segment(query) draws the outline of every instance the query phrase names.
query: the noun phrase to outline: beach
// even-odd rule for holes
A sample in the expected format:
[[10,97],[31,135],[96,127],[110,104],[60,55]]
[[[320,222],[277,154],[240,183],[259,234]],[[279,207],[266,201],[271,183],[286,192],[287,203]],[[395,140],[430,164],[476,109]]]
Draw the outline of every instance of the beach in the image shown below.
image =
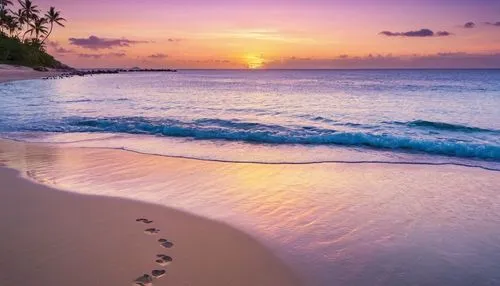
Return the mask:
[[171,0],[119,1],[0,0],[0,286],[116,286],[120,285],[151,286],[500,286],[500,18],[500,0],[424,1],[331,1]]
[[[166,270],[165,275],[152,281],[156,285],[301,285],[288,268],[252,238],[226,225],[156,205],[121,199],[74,194],[53,189],[22,178],[17,171],[0,167],[0,207],[2,242],[0,246],[0,285],[130,285],[137,278],[144,274],[151,275],[152,270]],[[161,266],[155,261],[162,258],[157,255],[167,255],[166,261],[169,265]],[[165,248],[157,241],[163,237],[174,245]],[[145,229],[156,228],[160,231],[155,235],[148,234]],[[137,222],[141,218],[147,218],[151,223]]]
[[63,71],[51,70],[44,72],[36,71],[29,67],[15,66],[10,65],[0,64],[0,83],[10,82],[14,81],[23,80],[40,79],[46,77],[58,76],[64,73]]
[[[468,167],[448,166],[369,164],[324,164],[294,165],[240,164],[164,157],[103,148],[84,148],[50,144],[28,143],[0,140],[0,162],[10,168],[19,170],[31,179],[66,191],[57,191],[16,178],[14,171],[2,170],[2,187],[2,200],[1,215],[10,219],[2,220],[1,277],[7,284],[38,285],[57,285],[63,282],[75,285],[76,277],[89,285],[105,279],[113,285],[129,283],[135,278],[154,269],[163,269],[154,263],[156,254],[166,254],[174,259],[166,268],[167,274],[154,283],[200,285],[295,285],[301,280],[306,285],[329,285],[332,281],[341,285],[370,285],[375,278],[378,285],[399,285],[412,281],[458,285],[486,285],[500,281],[494,266],[497,259],[498,229],[493,227],[500,219],[497,210],[500,199],[494,188],[499,184],[497,172]],[[175,245],[169,249],[162,249],[156,240],[164,237]],[[185,214],[180,210],[227,223],[239,231],[219,223]],[[144,228],[157,227],[161,232],[154,236],[144,234]],[[149,226],[135,221],[138,217],[155,221]],[[28,269],[39,269],[34,274],[22,275]],[[164,206],[172,207],[181,211],[173,211]],[[240,231],[250,234],[256,241]]]

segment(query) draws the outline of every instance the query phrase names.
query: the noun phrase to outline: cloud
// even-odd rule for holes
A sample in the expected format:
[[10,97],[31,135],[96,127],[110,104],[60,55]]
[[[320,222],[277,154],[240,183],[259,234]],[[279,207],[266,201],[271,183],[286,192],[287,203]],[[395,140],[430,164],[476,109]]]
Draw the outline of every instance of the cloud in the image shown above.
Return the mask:
[[47,41],[47,46],[55,53],[61,55],[66,54],[70,54],[74,52],[73,50],[64,48],[65,47],[60,46],[60,43],[56,41]]
[[100,38],[96,36],[92,35],[87,38],[69,38],[70,45],[78,46],[82,48],[94,50],[103,49],[110,49],[114,47],[128,47],[135,44],[148,43],[147,41],[139,41],[131,40],[124,38],[119,39],[105,38]]
[[157,53],[155,54],[149,55],[148,58],[155,59],[163,59],[168,58],[168,55],[166,54],[161,53]]
[[332,58],[305,58],[291,57],[267,62],[265,67],[272,69],[357,69],[384,68],[388,69],[409,68],[500,68],[500,53],[484,54],[474,54],[462,52],[449,52],[447,53],[440,53],[428,55],[413,55],[395,56],[391,54],[382,55],[378,54],[372,54],[364,56],[356,56],[342,55]]
[[66,49],[62,47],[57,48],[55,49],[55,53],[60,54],[70,54],[74,52],[74,51],[70,49]]
[[[231,64],[235,63],[236,64],[240,64],[227,59],[200,59],[196,60],[178,60],[177,62],[186,64],[190,64],[194,63],[199,64],[205,64],[209,65],[216,64],[216,65],[223,64],[221,65]],[[242,68],[246,66],[242,65]]]
[[465,23],[463,27],[467,29],[470,29],[475,28],[476,24],[473,22],[469,22]]
[[204,60],[187,60],[183,62],[187,62],[202,63],[207,64],[226,64],[231,63],[231,61],[226,59],[208,59]]
[[177,38],[176,38],[170,38],[169,37],[168,42],[180,42],[184,40]]
[[500,21],[498,22],[487,22],[484,24],[488,25],[500,27]]
[[225,30],[209,33],[202,33],[198,39],[215,39],[213,38],[224,40],[244,39],[248,39],[262,41],[270,41],[292,43],[300,42],[301,44],[308,42],[315,43],[316,41],[311,36],[308,32],[301,30],[288,30],[268,28],[258,28],[240,28]]
[[115,52],[117,53],[112,53],[104,54],[108,56],[119,57],[125,57],[126,55],[126,53],[120,52]]
[[452,35],[452,33],[445,31],[438,31],[436,34],[437,37],[441,37],[450,36]]
[[96,54],[92,54],[82,53],[78,54],[78,57],[82,58],[93,59],[100,59],[104,57],[120,57],[118,58],[125,57],[126,55],[126,54],[122,52],[116,52],[118,53],[114,53]]
[[442,31],[436,32],[436,33],[429,29],[421,29],[417,31],[399,32],[397,32],[383,31],[378,34],[390,37],[441,37],[453,35],[451,33],[446,31]]
[[442,57],[452,57],[463,56],[467,56],[468,54],[464,52],[448,52],[446,53],[438,53],[435,55]]
[[101,54],[86,54],[80,53],[82,54],[78,54],[78,57],[84,58],[99,59],[103,57],[103,55]]
[[313,58],[305,57],[306,58],[302,57],[303,58],[293,56],[288,59],[295,60],[303,60],[305,61],[310,60]]
[[58,48],[60,45],[60,43],[56,41],[49,41],[51,40],[47,41],[47,46],[53,48]]

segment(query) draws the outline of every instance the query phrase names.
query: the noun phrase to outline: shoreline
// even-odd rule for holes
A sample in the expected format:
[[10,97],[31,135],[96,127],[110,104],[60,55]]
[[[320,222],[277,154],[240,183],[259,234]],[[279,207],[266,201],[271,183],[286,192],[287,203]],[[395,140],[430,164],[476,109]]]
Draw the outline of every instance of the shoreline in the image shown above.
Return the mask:
[[[300,285],[292,271],[268,250],[251,237],[225,224],[165,207],[127,199],[78,194],[55,189],[22,177],[17,170],[0,166],[0,206],[2,242],[0,246],[0,285],[130,285],[137,278],[154,270],[166,270],[166,274],[158,279],[153,279],[153,285],[260,285],[279,286]],[[161,266],[156,262],[158,253],[168,255],[173,260],[169,265]],[[166,249],[158,241],[162,237],[173,243],[173,247]],[[155,235],[149,235],[143,230],[155,227],[161,231]],[[137,222],[140,217],[154,221],[149,224]]]
[[24,80],[28,80],[41,79],[47,77],[56,77],[61,75],[65,73],[65,71],[59,71],[53,70],[44,72],[36,71],[30,67],[16,66],[0,64],[0,84],[5,83]]
[[[460,285],[453,282],[459,279],[468,279],[471,274],[465,270],[485,259],[480,253],[491,253],[495,242],[481,242],[479,250],[475,248],[478,241],[474,234],[488,233],[497,226],[496,211],[488,215],[493,219],[485,221],[481,210],[488,211],[492,206],[500,205],[500,200],[494,192],[498,183],[497,172],[461,166],[453,166],[338,164],[274,165],[214,162],[140,154],[120,149],[91,148],[0,140],[0,164],[20,171],[32,180],[57,188],[82,199],[87,197],[110,200],[131,200],[130,204],[153,204],[152,207],[169,208],[227,225],[253,238],[271,251],[266,254],[280,259],[270,259],[285,268],[283,275],[295,284],[286,281],[284,285],[373,285],[372,277],[366,271],[383,275],[380,285],[400,285],[419,280],[419,273],[430,271],[423,281],[432,284]],[[213,264],[220,264],[223,255],[235,252],[223,243],[216,245],[206,239],[207,232],[200,232],[195,238],[200,239],[204,247],[223,249],[215,253],[204,253],[203,257],[210,256]],[[456,269],[445,263],[446,253],[474,254],[461,264],[462,275],[456,276]],[[429,262],[435,261],[444,272],[435,272],[407,259],[407,255],[419,255],[422,249],[427,249],[422,259]],[[480,281],[500,278],[484,263]],[[385,269],[401,265],[410,278],[403,278]],[[142,213],[120,224],[120,228],[141,217],[157,221],[154,217]],[[118,207],[100,215],[102,220],[109,215],[120,216],[123,209]],[[459,238],[460,248],[455,244],[442,245],[442,239]],[[275,275],[266,270],[244,267],[252,273]],[[175,243],[173,227],[160,227],[168,230],[168,239]],[[377,257],[392,250],[391,262]],[[222,285],[247,285],[239,283],[213,282]],[[445,253],[432,251],[434,247],[442,248]],[[366,253],[371,253],[371,260],[366,260]],[[22,245],[33,243],[25,239]],[[203,248],[194,252],[208,251]],[[426,236],[430,230],[434,235]],[[212,285],[202,282],[198,285]],[[256,268],[263,263],[258,261]],[[270,285],[259,283],[253,285]]]
[[[239,164],[274,165],[315,165],[340,164],[355,165],[359,164],[366,165],[404,165],[429,166],[456,166],[460,167],[481,169],[487,171],[500,172],[500,165],[490,166],[485,164],[492,163],[497,165],[500,161],[493,161],[483,160],[476,158],[470,158],[439,156],[442,159],[448,159],[451,161],[438,161],[434,162],[429,160],[403,160],[397,161],[374,159],[375,160],[365,159],[356,160],[334,159],[303,161],[281,161],[249,160],[236,160],[212,158],[206,158],[194,156],[188,156],[171,154],[153,153],[132,149],[125,147],[89,146],[71,145],[80,143],[79,141],[61,142],[49,142],[24,140],[19,138],[4,137],[0,136],[0,141],[15,142],[23,144],[43,144],[49,146],[66,148],[67,147],[72,148],[104,150],[116,150],[134,153],[141,155],[173,159],[183,159],[204,162]],[[384,150],[375,150],[378,151],[386,151]],[[419,155],[415,153],[413,155]]]
[[5,83],[23,80],[46,79],[51,79],[64,78],[76,76],[82,76],[106,74],[131,73],[138,72],[177,72],[177,70],[171,69],[100,69],[78,70],[56,70],[50,69],[47,71],[37,71],[30,67],[9,65],[5,64],[0,64],[0,84]]

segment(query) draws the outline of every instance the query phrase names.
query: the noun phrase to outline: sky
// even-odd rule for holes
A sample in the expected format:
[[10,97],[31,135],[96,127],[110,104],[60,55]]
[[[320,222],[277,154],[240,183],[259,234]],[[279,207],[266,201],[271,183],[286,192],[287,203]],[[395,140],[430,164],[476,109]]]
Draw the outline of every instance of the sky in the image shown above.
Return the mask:
[[67,19],[66,28],[57,27],[49,41],[48,51],[61,61],[69,65],[81,68],[105,67],[196,68],[306,68],[500,68],[500,0],[262,0],[32,0],[35,4],[44,10],[53,5]]

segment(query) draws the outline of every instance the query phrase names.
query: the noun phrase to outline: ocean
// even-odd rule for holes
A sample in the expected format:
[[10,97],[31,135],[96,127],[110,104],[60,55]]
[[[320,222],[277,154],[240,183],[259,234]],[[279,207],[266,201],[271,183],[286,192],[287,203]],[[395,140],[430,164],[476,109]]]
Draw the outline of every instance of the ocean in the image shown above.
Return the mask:
[[[500,285],[497,266],[500,261],[500,197],[498,193],[500,164],[500,70],[272,70],[250,71],[210,70],[182,70],[176,73],[139,73],[14,82],[0,85],[0,137],[18,141],[50,143],[49,146],[66,146],[48,155],[28,150],[2,150],[0,162],[10,162],[31,170],[36,179],[82,193],[131,198],[173,207],[228,223],[251,234],[272,249],[306,278],[310,285]],[[105,150],[127,154],[115,163]],[[181,158],[178,165],[169,163],[171,158]]]
[[[112,141],[119,142],[119,147],[140,152],[228,161],[297,162],[309,162],[342,160],[365,161],[375,160],[388,161],[460,162],[464,159],[467,164],[496,165],[500,160],[500,70],[417,70],[293,71],[181,71],[177,73],[152,73],[111,75],[43,81],[29,81],[6,84],[0,88],[0,133],[14,138],[51,133],[56,136],[42,140],[57,142],[68,142],[61,134],[78,134],[80,143],[86,140],[102,140],[102,146],[117,147]],[[134,145],[136,136],[156,142],[151,147]],[[172,151],[160,145],[185,143],[186,149]],[[189,148],[193,143],[208,150],[191,154]],[[294,151],[273,156],[274,149],[287,149],[292,146]]]

